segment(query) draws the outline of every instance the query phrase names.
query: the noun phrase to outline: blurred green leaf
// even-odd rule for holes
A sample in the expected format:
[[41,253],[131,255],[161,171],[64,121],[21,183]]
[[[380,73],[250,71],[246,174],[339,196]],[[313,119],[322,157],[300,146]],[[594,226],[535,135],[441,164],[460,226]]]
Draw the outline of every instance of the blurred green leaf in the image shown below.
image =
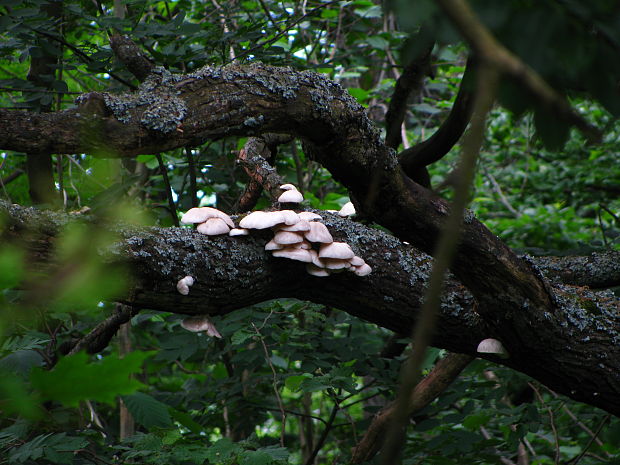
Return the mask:
[[153,352],[134,351],[122,358],[110,356],[98,362],[90,362],[86,353],[81,353],[62,358],[51,371],[45,371],[41,369],[34,369],[31,374],[31,381],[33,386],[44,400],[51,400],[59,402],[67,406],[77,406],[80,401],[87,400],[94,400],[112,404],[118,395],[130,394],[143,387],[142,383],[130,376],[140,371],[143,361],[152,356]]

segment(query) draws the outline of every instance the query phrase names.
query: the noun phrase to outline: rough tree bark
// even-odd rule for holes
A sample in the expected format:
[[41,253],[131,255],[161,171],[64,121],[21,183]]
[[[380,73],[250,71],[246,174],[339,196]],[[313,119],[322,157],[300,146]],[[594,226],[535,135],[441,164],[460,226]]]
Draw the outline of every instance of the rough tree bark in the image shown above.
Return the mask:
[[[304,263],[274,258],[262,248],[270,238],[270,232],[253,233],[250,237],[207,237],[187,228],[138,228],[116,226],[110,228],[117,240],[99,251],[104,262],[111,266],[124,265],[128,284],[127,293],[118,298],[131,306],[187,314],[222,315],[243,307],[278,297],[292,297],[333,306],[366,320],[399,332],[408,331],[414,323],[424,294],[432,260],[429,256],[385,233],[323,211],[324,220],[337,240],[344,240],[373,267],[373,273],[363,278],[346,272],[323,278],[312,277],[305,272]],[[557,295],[571,295],[571,301],[559,306],[555,314],[531,323],[535,331],[544,336],[533,350],[538,352],[536,359],[523,358],[517,347],[517,354],[503,361],[490,355],[486,357],[532,376],[558,392],[600,407],[615,414],[620,414],[620,357],[618,328],[620,321],[617,302],[609,292],[594,293],[583,288],[559,285],[552,290]],[[59,286],[49,285],[67,274],[67,264],[57,262],[53,251],[63,227],[72,219],[68,216],[0,202],[0,215],[6,217],[1,240],[28,249],[30,267],[38,272],[38,284],[31,290],[45,301],[54,297],[44,293]],[[449,277],[433,344],[451,351],[476,356],[477,343],[491,335],[504,339],[477,311],[477,303],[465,287]],[[176,282],[186,274],[197,280],[186,297],[176,291]],[[617,277],[620,273],[619,253],[610,253],[606,267]],[[566,356],[559,358],[553,348],[562,345]],[[562,369],[543,369],[553,363]],[[581,308],[573,305],[579,298],[583,304]],[[101,224],[91,222],[91,227],[102,228]],[[559,265],[554,263],[552,272],[557,272]],[[79,273],[79,267],[74,267],[71,272]]]
[[[0,109],[0,148],[41,153],[87,152],[110,157],[127,157],[195,145],[225,136],[285,133],[302,139],[306,153],[324,166],[349,189],[363,214],[428,254],[432,252],[450,207],[449,203],[405,176],[395,152],[384,144],[361,106],[337,84],[315,73],[255,64],[245,66],[207,67],[187,75],[175,75],[156,67],[136,92],[122,96],[94,93],[83,95],[75,109],[40,115]],[[466,215],[461,242],[451,271],[471,293],[476,303],[461,290],[449,289],[435,343],[452,351],[471,354],[480,338],[493,337],[501,340],[512,356],[504,363],[524,372],[563,393],[618,414],[620,410],[620,336],[618,332],[618,302],[609,295],[597,297],[585,289],[551,287],[531,261],[518,257],[470,213]],[[273,262],[259,248],[239,249],[241,243],[228,240],[207,241],[186,230],[155,230],[124,237],[124,252],[136,266],[136,286],[128,304],[191,313],[222,313],[260,300],[288,296],[328,303],[394,330],[409,326],[414,322],[428,266],[428,256],[402,259],[403,243],[368,231],[333,223],[376,269],[365,285],[345,274],[319,282],[295,271],[296,264]],[[206,288],[199,287],[186,299],[174,294],[170,282],[195,271],[199,282],[210,283]],[[235,290],[233,277],[245,279],[243,288]],[[200,271],[195,260],[207,261],[210,266]],[[356,292],[336,293],[351,286]]]

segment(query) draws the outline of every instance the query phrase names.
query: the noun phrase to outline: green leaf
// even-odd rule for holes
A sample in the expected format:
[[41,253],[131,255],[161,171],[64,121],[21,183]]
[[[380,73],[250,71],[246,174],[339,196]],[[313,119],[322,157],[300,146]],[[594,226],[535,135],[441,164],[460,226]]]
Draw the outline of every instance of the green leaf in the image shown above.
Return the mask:
[[359,88],[349,88],[348,91],[358,102],[362,104],[365,103],[368,98],[369,98],[370,94],[369,92],[363,89]]
[[169,407],[165,404],[161,402],[149,395],[141,392],[136,393],[122,397],[127,408],[136,421],[147,428],[157,427],[162,428],[167,428],[172,426],[172,420],[169,413]]
[[237,331],[232,335],[231,340],[232,344],[237,345],[243,344],[247,339],[251,338],[251,337],[255,334],[244,329],[242,329]]
[[272,354],[270,358],[270,359],[274,366],[285,369],[288,368],[288,364],[287,360],[280,356],[276,354]]
[[326,383],[325,381],[327,377],[321,376],[322,377],[317,377],[309,379],[304,380],[301,384],[301,388],[303,392],[313,392],[327,389],[332,387],[331,383]]
[[285,386],[290,390],[294,392],[299,390],[302,382],[307,379],[312,377],[309,373],[305,373],[301,375],[295,375],[287,377],[285,381]]
[[117,395],[130,394],[141,388],[143,384],[136,380],[131,378],[131,375],[140,371],[143,361],[155,352],[134,351],[121,359],[114,356],[110,356],[97,363],[91,363],[87,354],[81,353],[62,358],[51,372],[38,368],[33,369],[30,377],[33,388],[39,392],[42,399],[56,401],[71,407],[77,406],[80,401],[87,400],[94,400],[113,404]]
[[273,458],[267,453],[262,450],[257,450],[255,451],[249,450],[243,452],[240,456],[241,460],[239,465],[268,465],[273,463]]
[[182,412],[174,409],[169,409],[170,414],[172,418],[183,426],[189,429],[193,434],[199,434],[204,431],[204,427],[195,421],[189,413]]
[[22,280],[23,274],[23,263],[24,253],[22,249],[17,247],[5,247],[0,250],[0,289],[5,289],[14,287]]
[[477,431],[480,426],[487,424],[490,418],[489,416],[483,413],[478,413],[469,416],[463,420],[462,424],[467,428],[473,431]]
[[228,463],[228,460],[241,451],[241,447],[237,444],[233,443],[229,438],[223,438],[207,449],[207,458],[211,463],[216,464]]
[[52,434],[39,435],[32,440],[11,451],[9,458],[11,463],[22,463],[31,460],[37,461],[45,456],[45,462],[50,461],[57,464],[69,464],[73,463],[74,455],[75,451],[83,448],[88,445],[88,441],[82,438],[72,437],[67,436],[66,433]]

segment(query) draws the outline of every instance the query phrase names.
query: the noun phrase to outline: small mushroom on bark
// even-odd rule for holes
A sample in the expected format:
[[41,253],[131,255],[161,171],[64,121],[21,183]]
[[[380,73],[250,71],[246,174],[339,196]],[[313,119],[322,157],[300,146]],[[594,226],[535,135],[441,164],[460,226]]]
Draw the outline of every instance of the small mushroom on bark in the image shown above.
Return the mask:
[[215,235],[228,234],[230,230],[229,226],[222,219],[218,217],[213,217],[206,220],[206,222],[199,224],[197,228],[197,231],[202,234],[209,235]]
[[240,228],[253,229],[263,229],[270,228],[278,224],[285,223],[285,219],[281,212],[277,211],[271,212],[255,211],[246,216],[239,223]]
[[334,258],[339,259],[348,260],[354,257],[355,255],[353,251],[348,244],[341,242],[334,242],[327,244],[322,244],[319,253],[319,258]]
[[197,207],[189,209],[182,217],[180,223],[187,224],[205,223],[209,218],[219,218],[222,220],[231,228],[235,227],[233,222],[229,215],[217,209],[210,207]]
[[343,205],[343,207],[339,210],[338,215],[344,217],[345,217],[354,215],[356,212],[355,208],[352,202],[348,202]]
[[302,194],[296,190],[291,189],[286,191],[278,197],[278,202],[283,203],[301,203],[304,199]]
[[206,332],[208,336],[219,338],[222,338],[219,332],[215,326],[210,320],[207,316],[201,315],[199,316],[194,316],[185,318],[181,323],[181,326],[185,329],[189,331],[196,332]]
[[508,358],[509,356],[508,352],[500,341],[496,339],[491,338],[487,338],[480,342],[477,348],[477,353],[485,353],[494,354],[501,358]]
[[189,293],[189,287],[191,287],[194,283],[194,278],[191,276],[185,276],[185,277],[181,279],[177,282],[177,286],[176,286],[179,293],[183,295],[188,295]]

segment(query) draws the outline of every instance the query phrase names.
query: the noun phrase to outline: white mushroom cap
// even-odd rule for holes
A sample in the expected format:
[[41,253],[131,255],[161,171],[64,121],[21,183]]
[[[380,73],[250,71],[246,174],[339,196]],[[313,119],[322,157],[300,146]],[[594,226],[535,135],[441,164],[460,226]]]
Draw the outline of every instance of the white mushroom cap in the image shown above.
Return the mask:
[[209,319],[208,317],[202,315],[200,316],[194,316],[185,318],[181,323],[181,326],[185,329],[194,332],[198,332],[205,331],[209,336],[214,337],[221,338],[220,334],[214,325]]
[[197,231],[202,234],[209,235],[216,235],[225,234],[229,233],[230,229],[228,225],[221,218],[217,217],[213,217],[206,220],[206,222],[199,224],[197,228]]
[[365,262],[362,258],[358,256],[355,256],[349,260],[352,266],[358,267],[364,265],[365,263]]
[[339,210],[338,214],[343,217],[354,215],[356,212],[355,208],[352,202],[348,202],[343,205],[343,207]]
[[249,230],[244,228],[234,228],[229,231],[229,236],[245,236],[249,235]]
[[314,250],[310,248],[309,252],[311,255],[312,259],[312,263],[317,267],[321,268],[325,268],[326,266],[323,260],[319,258],[319,257],[318,253]]
[[281,212],[276,211],[272,212],[255,211],[246,216],[239,223],[240,228],[253,229],[266,229],[285,222],[285,219]]
[[298,243],[292,245],[293,247],[307,250],[312,250],[312,245],[308,242],[304,240],[302,242]]
[[306,266],[306,271],[311,275],[319,277],[326,277],[330,275],[329,271],[323,268],[317,266],[312,263],[308,263]]
[[319,255],[320,258],[336,258],[341,259],[348,260],[354,257],[355,255],[353,251],[348,244],[340,242],[333,242],[328,244],[322,244],[320,248]]
[[279,231],[275,233],[273,240],[278,244],[284,245],[295,244],[302,242],[304,238],[301,234],[296,232],[283,231]]
[[234,224],[230,216],[223,212],[217,209],[210,207],[195,207],[197,208],[192,208],[185,213],[181,219],[181,222],[185,224],[200,223],[206,222],[210,218],[219,218],[223,220],[230,228],[234,228]]
[[489,338],[481,341],[477,348],[477,352],[482,353],[488,353],[497,355],[502,358],[508,358],[509,354],[503,345],[498,339]]
[[268,251],[275,250],[279,250],[285,248],[285,246],[281,244],[276,243],[274,239],[273,239],[266,243],[266,244],[264,248]]
[[280,189],[287,191],[292,190],[297,190],[296,186],[292,184],[288,183],[280,186]]
[[310,230],[303,235],[308,240],[312,242],[327,243],[333,243],[333,238],[328,229],[323,223],[317,222],[309,222]]
[[194,278],[191,276],[185,276],[185,277],[181,279],[177,282],[177,286],[176,286],[179,293],[183,295],[188,295],[189,293],[189,287],[191,287],[194,283]]
[[298,216],[303,220],[310,221],[322,219],[323,218],[319,215],[313,212],[306,211],[298,212]]
[[304,199],[302,194],[296,190],[291,189],[286,191],[278,197],[278,202],[283,203],[299,203],[303,201]]
[[333,258],[323,258],[322,260],[326,268],[330,270],[341,270],[350,268],[351,266],[348,260]]
[[290,247],[279,250],[274,250],[272,254],[275,257],[282,258],[286,258],[299,261],[310,263],[312,262],[312,256],[309,250],[302,249]]
[[355,266],[352,271],[358,276],[365,276],[371,273],[372,269],[368,264],[364,263],[363,265],[359,266]]
[[275,227],[278,231],[301,232],[310,231],[311,227],[310,223],[307,221],[302,219],[296,223],[291,225],[278,225]]
[[286,225],[292,225],[297,223],[301,220],[299,216],[295,211],[291,210],[282,210],[278,212],[278,213],[282,214],[284,218],[284,221]]

